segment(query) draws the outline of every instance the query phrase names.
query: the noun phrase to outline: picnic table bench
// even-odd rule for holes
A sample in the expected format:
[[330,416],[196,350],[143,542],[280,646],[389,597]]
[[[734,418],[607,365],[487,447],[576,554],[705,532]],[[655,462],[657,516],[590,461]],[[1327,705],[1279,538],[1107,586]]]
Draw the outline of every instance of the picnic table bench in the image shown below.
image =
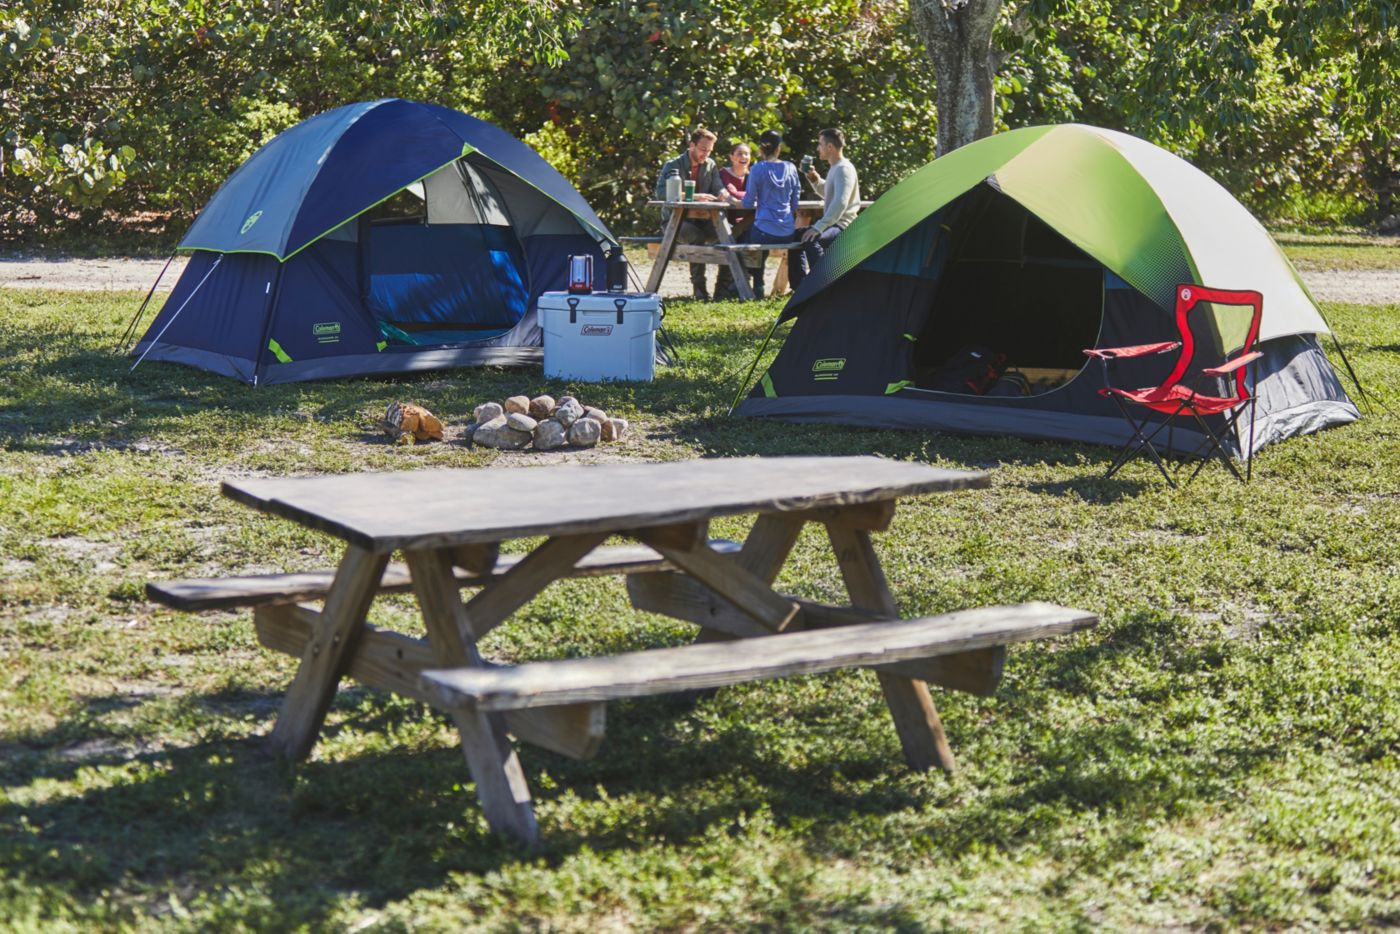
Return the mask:
[[[889,527],[898,497],[987,485],[986,475],[868,457],[703,459],[677,463],[440,470],[225,482],[225,496],[343,539],[346,550],[336,570],[149,584],[151,598],[184,611],[251,606],[261,644],[301,659],[269,739],[276,750],[293,760],[309,754],[342,677],[423,701],[451,714],[490,827],[529,842],[539,835],[524,773],[508,735],[578,759],[594,755],[605,734],[607,700],[857,667],[875,670],[909,765],[953,769],[954,759],[926,684],[986,694],[1000,681],[1006,645],[1081,629],[1097,621],[1087,612],[1039,603],[977,609],[902,621],[873,549],[871,533]],[[477,642],[556,579],[623,574],[634,606],[698,624],[704,637],[695,644],[602,657],[494,665],[477,651]],[[806,522],[824,526],[852,606],[833,606],[780,594],[772,585]],[[424,640],[366,624],[369,603],[381,592],[415,592],[427,633]],[[710,519],[752,513],[758,515],[743,544],[708,537]],[[500,555],[503,541],[544,538],[526,555]],[[421,511],[387,507],[386,503],[427,503]],[[605,545],[613,535],[632,539],[631,545]],[[389,563],[395,551],[403,552],[404,564]]]
[[[728,218],[730,213],[753,213],[755,209],[719,202],[680,201],[648,201],[647,206],[670,210],[660,237],[624,237],[623,242],[646,243],[655,260],[645,290],[654,293],[659,290],[667,267],[671,260],[729,266],[740,299],[751,300],[755,297],[748,281],[742,257],[755,257],[765,261],[769,252],[778,252],[781,259],[771,294],[779,294],[788,288],[787,251],[802,246],[801,241],[770,244],[736,243]],[[681,222],[688,215],[714,223],[717,243],[685,244],[676,242]],[[824,201],[799,201],[797,223],[805,225],[820,217],[824,209]],[[863,208],[871,202],[862,202]]]

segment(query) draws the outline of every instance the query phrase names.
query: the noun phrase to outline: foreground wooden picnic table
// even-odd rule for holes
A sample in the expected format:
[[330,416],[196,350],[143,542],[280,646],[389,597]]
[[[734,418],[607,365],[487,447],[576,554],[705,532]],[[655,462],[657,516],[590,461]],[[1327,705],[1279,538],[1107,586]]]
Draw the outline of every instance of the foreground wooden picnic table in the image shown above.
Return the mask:
[[[275,749],[294,760],[310,753],[342,676],[427,702],[450,712],[490,827],[530,842],[538,833],[524,772],[507,734],[580,759],[594,754],[604,733],[606,700],[850,667],[875,668],[908,763],[915,768],[953,768],[953,757],[925,682],[986,694],[996,687],[1006,644],[1092,625],[1093,615],[1043,604],[977,610],[901,622],[869,535],[890,525],[898,497],[987,485],[987,475],[869,457],[796,457],[525,468],[458,469],[225,482],[222,491],[232,499],[344,539],[347,547],[336,571],[151,584],[151,597],[186,610],[252,605],[260,641],[302,659],[270,737]],[[596,574],[626,574],[633,605],[698,624],[706,637],[694,645],[610,657],[496,666],[481,657],[476,643],[555,579]],[[779,594],[772,585],[806,522],[823,524],[852,606],[830,606]],[[418,639],[368,626],[365,614],[377,593],[410,589],[416,594],[428,636]],[[749,513],[758,515],[743,545],[708,538],[709,519]],[[545,539],[524,556],[500,556],[500,543],[534,536]],[[600,547],[610,536],[624,536],[640,544]],[[405,565],[388,563],[394,551],[403,551]],[[303,602],[323,597],[321,608]]]

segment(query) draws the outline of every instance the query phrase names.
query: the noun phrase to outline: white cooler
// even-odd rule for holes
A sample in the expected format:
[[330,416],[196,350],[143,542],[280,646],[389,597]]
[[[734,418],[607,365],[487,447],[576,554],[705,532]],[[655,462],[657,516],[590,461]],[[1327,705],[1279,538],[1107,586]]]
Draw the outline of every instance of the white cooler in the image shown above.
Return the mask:
[[538,320],[543,331],[544,377],[596,382],[612,380],[652,381],[655,369],[655,335],[662,318],[661,302],[657,293],[627,293],[597,292],[573,294],[560,291],[542,292],[537,303]]

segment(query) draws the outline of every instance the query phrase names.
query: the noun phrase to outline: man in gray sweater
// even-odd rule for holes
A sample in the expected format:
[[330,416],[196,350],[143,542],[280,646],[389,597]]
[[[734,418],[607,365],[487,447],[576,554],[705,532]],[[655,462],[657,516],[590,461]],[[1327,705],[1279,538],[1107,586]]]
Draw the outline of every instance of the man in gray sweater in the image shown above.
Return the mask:
[[845,137],[841,129],[829,128],[819,132],[818,156],[829,164],[828,176],[823,180],[813,167],[805,175],[814,190],[824,201],[824,214],[813,225],[797,230],[804,245],[788,253],[788,280],[795,291],[810,270],[840,233],[855,219],[859,211],[860,195],[857,173],[852,163],[843,156]]

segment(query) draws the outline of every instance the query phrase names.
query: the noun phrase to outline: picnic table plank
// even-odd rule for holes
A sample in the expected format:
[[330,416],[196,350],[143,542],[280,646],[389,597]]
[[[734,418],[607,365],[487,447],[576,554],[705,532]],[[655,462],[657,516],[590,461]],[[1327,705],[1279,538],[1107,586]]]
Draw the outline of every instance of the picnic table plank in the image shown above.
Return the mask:
[[[895,724],[907,762],[912,769],[921,770],[937,767],[949,772],[955,771],[955,761],[939,716],[925,683],[920,680],[880,671],[877,676]],[[868,532],[833,522],[827,524],[828,535],[853,607],[874,612],[892,620],[898,617],[898,610],[874,551]]]
[[538,662],[509,667],[427,671],[422,684],[443,704],[482,711],[525,709],[586,701],[601,701],[731,685],[752,681],[917,659],[939,654],[957,653],[1069,633],[1094,625],[1098,617],[1086,611],[1037,602],[1011,606],[990,606],[913,620],[899,620],[711,644],[647,650],[620,655]]
[[[529,844],[538,840],[538,829],[527,781],[517,752],[506,734],[502,718],[482,711],[453,708],[450,712],[460,734],[461,748],[476,785],[476,792],[490,825]],[[485,669],[471,633],[471,625],[457,587],[448,556],[441,550],[410,550],[405,553],[435,659],[440,666],[462,670]]]
[[774,593],[767,583],[734,562],[704,547],[688,551],[670,548],[663,542],[648,538],[643,529],[638,535],[647,544],[654,548],[679,568],[700,582],[723,591],[734,606],[769,631],[781,631],[799,610],[797,604]]
[[[146,590],[149,599],[178,610],[193,612],[208,610],[296,603],[325,597],[334,579],[334,570],[323,570],[216,578],[196,578],[147,583]],[[597,548],[578,560],[567,577],[588,577],[641,573],[671,569],[672,565],[653,549],[641,544],[625,544]],[[453,572],[462,587],[481,586],[508,573],[527,556],[515,554],[501,556],[487,573],[464,569],[460,549],[453,553],[458,565]],[[380,593],[408,592],[413,587],[407,566],[398,561],[387,565],[380,584]],[[723,539],[711,539],[708,546],[723,554],[737,553],[741,547],[739,543]]]
[[[429,641],[366,625],[359,649],[350,662],[346,675],[364,686],[395,693],[431,706],[439,706],[431,695],[418,685],[422,671],[439,668]],[[585,760],[595,756],[606,733],[606,704],[583,703],[538,709],[511,711],[503,714],[506,731],[518,739],[574,759]],[[311,633],[320,620],[320,611],[312,607],[281,604],[255,608],[254,623],[260,645],[301,659]]]
[[[627,582],[629,597],[635,609],[662,614],[703,627],[699,642],[767,635],[768,631],[724,598],[695,580],[674,572],[656,572],[630,577]],[[990,696],[1001,680],[1006,649],[998,647],[927,658],[916,661],[882,664],[876,669],[979,696]],[[801,631],[891,620],[888,616],[863,610],[794,598],[800,612],[783,631]]]
[[[654,464],[561,465],[543,469],[495,468],[430,470],[301,478],[224,481],[224,494],[256,509],[280,515],[379,553],[402,548],[443,547],[524,537],[619,531],[753,512],[776,513],[889,500],[911,494],[987,486],[988,475],[868,456],[710,459]],[[385,503],[416,503],[419,507],[385,509]]]
[[270,738],[271,745],[284,757],[293,760],[303,759],[312,747],[350,660],[354,656],[364,629],[364,620],[387,563],[387,557],[351,545],[340,563],[322,614],[322,621],[309,640],[296,674],[286,694]]

